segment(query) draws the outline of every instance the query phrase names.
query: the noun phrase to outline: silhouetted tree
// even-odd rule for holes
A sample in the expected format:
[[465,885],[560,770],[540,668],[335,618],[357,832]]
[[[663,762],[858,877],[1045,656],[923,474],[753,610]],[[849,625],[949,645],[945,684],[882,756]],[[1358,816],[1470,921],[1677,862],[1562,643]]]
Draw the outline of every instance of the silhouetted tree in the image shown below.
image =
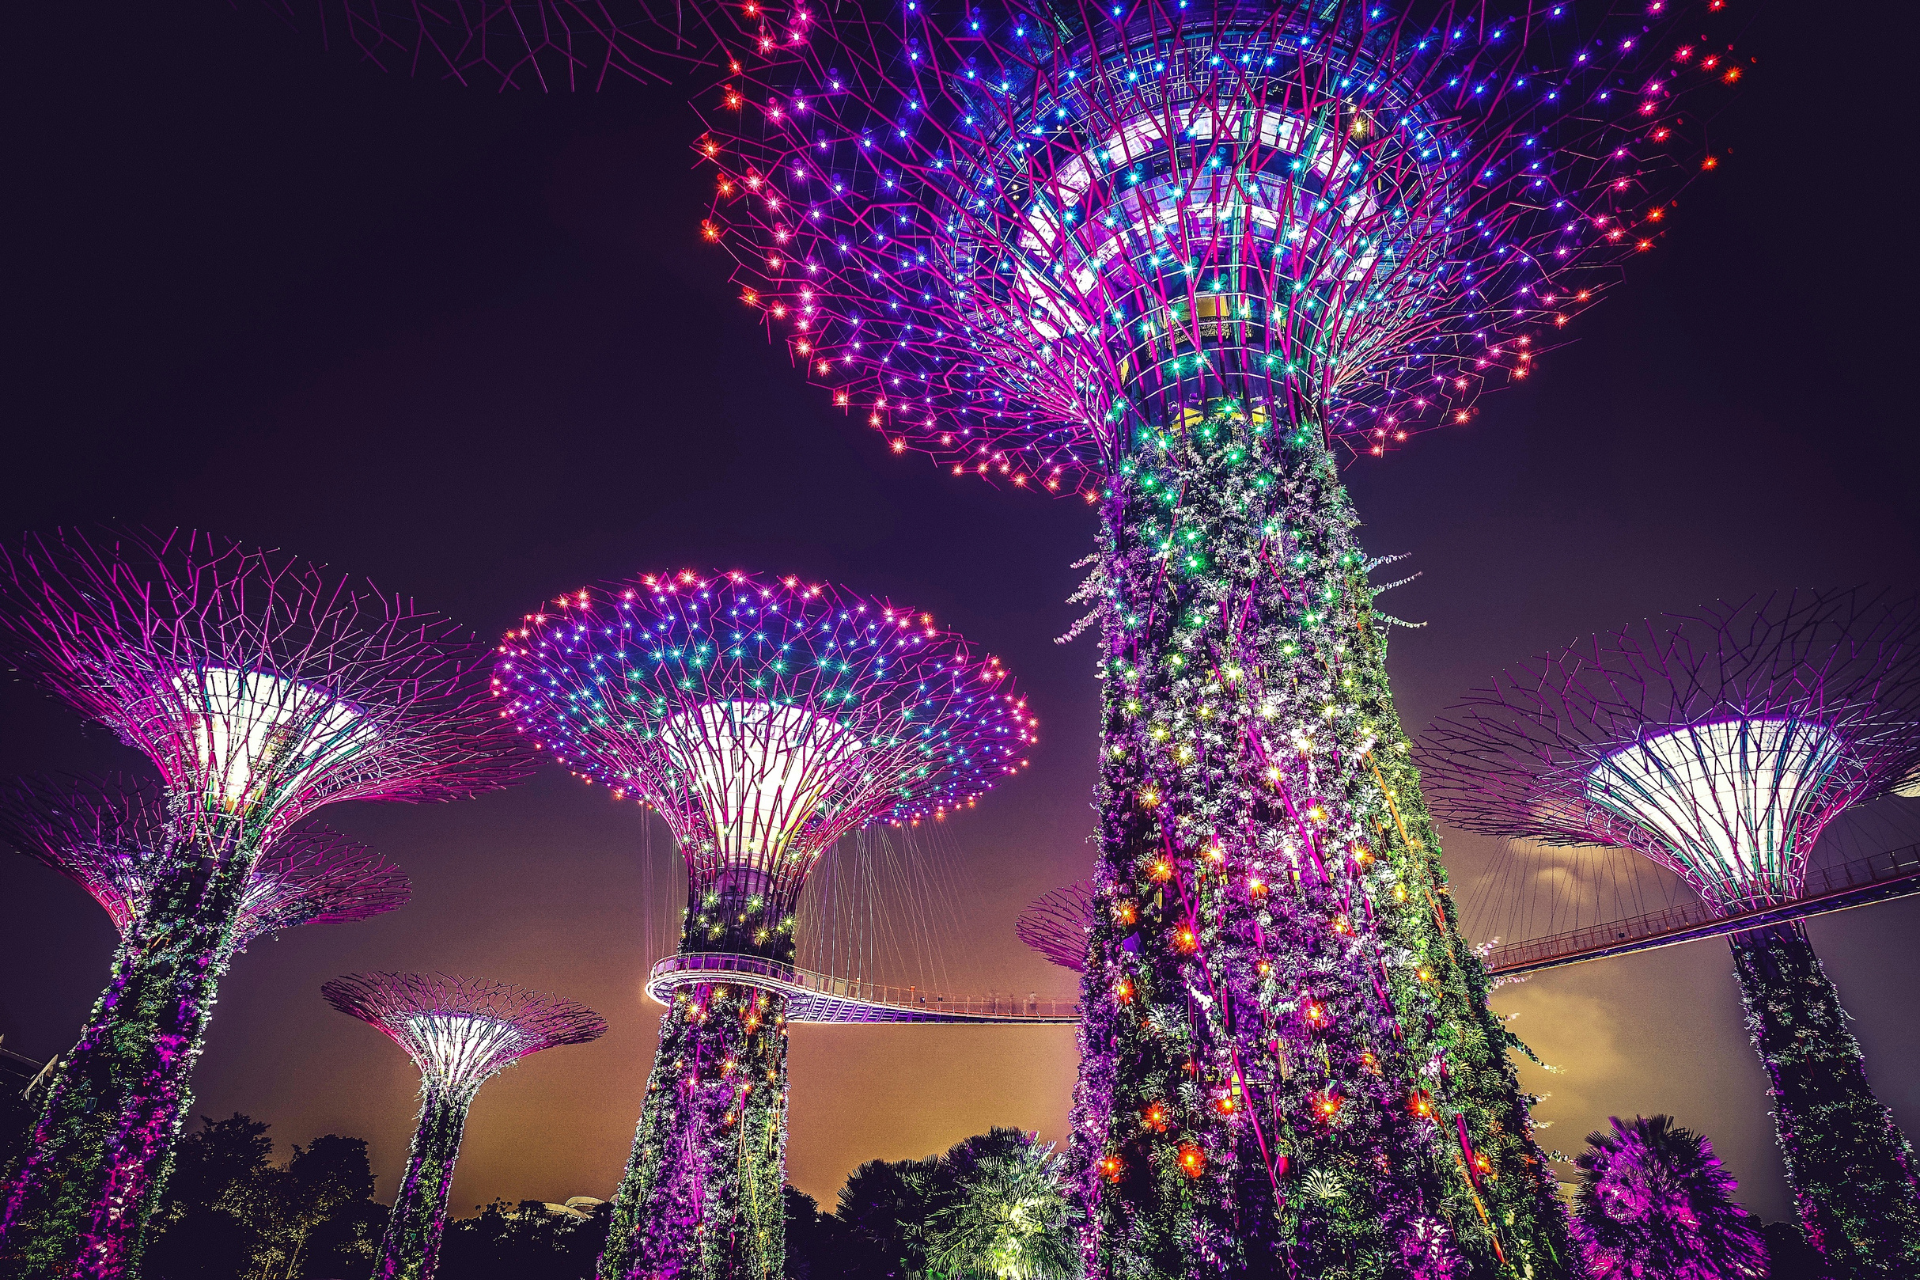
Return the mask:
[[789,1280],[841,1280],[852,1275],[846,1254],[847,1231],[835,1214],[821,1212],[814,1198],[788,1184],[783,1187],[786,1221],[785,1277]]
[[1674,1125],[1670,1116],[1655,1115],[1623,1125],[1617,1117],[1609,1120],[1613,1132],[1589,1134],[1589,1148],[1574,1161],[1581,1172],[1575,1203],[1574,1230],[1595,1280],[1743,1280],[1767,1275],[1767,1252],[1745,1213],[1731,1198],[1738,1184],[1713,1155],[1708,1139]]
[[843,1234],[839,1275],[848,1280],[917,1280],[921,1277],[1040,1277],[1071,1274],[1076,1267],[1070,1231],[1065,1228],[1064,1183],[1058,1156],[1020,1129],[999,1126],[957,1142],[944,1153],[919,1160],[867,1162],[856,1169],[841,1192],[835,1217]]
[[[267,1168],[253,1175],[253,1218],[266,1238],[256,1269],[266,1279],[307,1275],[309,1241],[322,1225],[371,1201],[374,1183],[364,1139],[322,1135],[306,1148],[296,1146],[286,1168]],[[375,1257],[370,1253],[354,1270],[371,1269]],[[321,1271],[318,1275],[331,1276],[334,1271]],[[340,1260],[359,1264],[358,1258]]]
[[612,1213],[611,1204],[597,1204],[587,1219],[550,1210],[543,1201],[524,1200],[515,1205],[496,1198],[476,1216],[450,1222],[443,1241],[437,1273],[438,1280],[591,1280],[597,1259],[606,1242]]
[[364,1140],[325,1134],[306,1147],[296,1146],[285,1167],[271,1164],[274,1145],[266,1124],[237,1113],[224,1121],[202,1117],[201,1128],[182,1141],[142,1271],[148,1280],[325,1280],[362,1275],[371,1269],[385,1209],[371,1200],[374,1184]]
[[264,1233],[254,1219],[257,1191],[256,1181],[267,1168],[274,1146],[266,1124],[237,1113],[224,1121],[202,1116],[200,1129],[179,1142],[162,1205],[149,1228],[150,1236],[142,1271],[153,1280],[241,1280],[264,1245]]
[[866,1162],[855,1169],[839,1193],[836,1214],[847,1233],[849,1270],[863,1280],[906,1280],[926,1270],[925,1226],[937,1206],[939,1156],[919,1160]]

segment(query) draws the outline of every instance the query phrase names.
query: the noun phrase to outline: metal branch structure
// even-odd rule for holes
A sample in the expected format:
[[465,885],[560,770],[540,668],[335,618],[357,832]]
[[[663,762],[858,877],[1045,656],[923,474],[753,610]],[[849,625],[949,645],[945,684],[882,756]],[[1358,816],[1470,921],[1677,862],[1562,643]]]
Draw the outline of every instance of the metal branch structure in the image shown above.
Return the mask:
[[812,378],[901,452],[926,451],[952,473],[1031,491],[1080,494],[1104,519],[1098,566],[1086,589],[1103,625],[1103,824],[1073,1129],[1089,1275],[1197,1277],[1271,1266],[1315,1273],[1365,1258],[1407,1275],[1572,1275],[1578,1268],[1479,963],[1462,939],[1384,669],[1385,627],[1333,452],[1382,458],[1418,430],[1471,423],[1482,390],[1532,376],[1573,318],[1605,293],[1627,258],[1656,247],[1684,182],[1716,164],[1699,115],[1745,68],[1698,29],[1724,1],[1485,0],[1052,0],[1034,7],[900,0],[886,19],[800,1],[764,14],[768,57],[749,49],[701,106],[717,194],[702,233],[731,252],[742,296]]
[[795,960],[794,908],[807,874],[842,836],[872,823],[943,822],[1026,764],[1038,724],[999,661],[934,625],[929,614],[797,579],[686,571],[651,575],[559,597],[503,637],[495,682],[515,725],[580,777],[660,812],[686,861],[690,889],[680,956],[700,959],[673,984],[645,1103],[599,1273],[606,1280],[636,1280],[668,1274],[760,1280],[783,1266],[788,987],[768,977]]
[[53,694],[148,757],[165,783],[168,856],[146,888],[146,904],[127,928],[110,982],[51,1083],[27,1156],[9,1176],[0,1210],[0,1270],[23,1277],[117,1277],[136,1265],[171,1147],[187,1109],[189,1080],[248,893],[259,873],[289,870],[261,858],[299,819],[336,800],[447,801],[503,785],[525,773],[530,758],[499,719],[478,672],[485,655],[455,624],[341,574],[204,534],[61,531],[0,548],[0,645]]
[[1868,1085],[1861,1050],[1801,924],[1788,910],[1808,892],[1807,859],[1822,827],[1847,808],[1896,792],[1920,764],[1920,598],[1899,599],[1855,590],[1754,597],[1607,633],[1509,670],[1450,710],[1423,740],[1436,812],[1467,830],[1554,845],[1595,844],[1634,849],[1685,880],[1713,915],[1775,912],[1778,921],[1730,934],[1750,1032],[1773,1081],[1777,1131],[1805,1232],[1839,1275],[1910,1276],[1920,1267],[1920,1200],[1910,1147]]
[[1034,901],[1018,919],[1015,931],[1020,940],[1050,962],[1075,973],[1084,973],[1090,936],[1095,918],[1096,900],[1092,882],[1081,881],[1054,890]]
[[[0,794],[0,836],[21,852],[80,885],[106,912],[123,939],[146,909],[155,880],[163,874],[170,833],[165,792],[149,779],[120,775],[89,779],[29,778]],[[373,851],[328,828],[306,826],[281,834],[257,861],[234,923],[229,950],[236,955],[260,937],[305,924],[351,922],[394,910],[408,902],[411,890],[405,875]]]
[[905,0],[895,23],[842,19],[804,1],[766,24],[778,51],[764,72],[753,58],[703,109],[712,129],[700,148],[721,172],[709,235],[734,247],[746,296],[815,376],[901,448],[925,449],[960,474],[1102,499],[1147,434],[1174,431],[1224,398],[1271,421],[1270,434],[1338,438],[1365,454],[1382,454],[1420,427],[1462,422],[1484,386],[1526,376],[1569,319],[1597,299],[1621,260],[1652,246],[1670,212],[1665,194],[1712,159],[1683,100],[1692,89],[1741,77],[1728,55],[1677,34],[1666,4],[1518,4],[1160,2],[974,9]]
[[340,977],[322,985],[322,995],[335,1009],[375,1026],[406,1051],[421,1072],[419,1119],[374,1272],[375,1280],[431,1280],[446,1222],[448,1193],[468,1111],[479,1089],[489,1079],[526,1056],[557,1046],[591,1042],[606,1033],[605,1020],[580,1004],[509,984],[435,974],[372,973]]
[[731,9],[677,0],[444,0],[426,4],[381,0],[265,0],[266,6],[291,28],[317,37],[330,51],[355,53],[364,66],[501,92],[516,90],[547,92],[596,91],[617,84],[660,84],[723,63],[728,48],[757,46],[753,3],[746,6],[744,26]]

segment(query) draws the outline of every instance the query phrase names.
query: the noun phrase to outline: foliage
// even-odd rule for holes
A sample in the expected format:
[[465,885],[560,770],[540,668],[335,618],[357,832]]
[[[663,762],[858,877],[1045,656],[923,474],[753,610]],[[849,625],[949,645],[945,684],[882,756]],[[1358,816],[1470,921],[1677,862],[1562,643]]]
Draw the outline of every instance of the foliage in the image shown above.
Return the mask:
[[201,1128],[179,1143],[168,1188],[153,1224],[155,1235],[141,1272],[149,1280],[304,1280],[363,1274],[373,1267],[375,1240],[388,1211],[371,1200],[374,1184],[364,1140],[328,1134],[295,1148],[284,1166],[271,1163],[274,1145],[266,1124],[237,1113],[224,1121],[202,1117]]
[[1920,1275],[1920,1188],[1916,1188],[1911,1147],[1868,1083],[1861,1046],[1846,1026],[1848,1017],[1802,926],[1797,923],[1734,935],[1732,943],[1750,1033],[1772,1083],[1777,1136],[1807,1242],[1820,1252],[1833,1273],[1868,1280],[1897,1280]]
[[846,1274],[848,1234],[841,1220],[832,1213],[821,1213],[817,1200],[789,1184],[782,1189],[785,1212],[786,1251],[784,1275],[788,1280],[833,1280]]
[[514,1205],[496,1199],[477,1215],[450,1223],[441,1251],[438,1275],[444,1280],[585,1280],[593,1274],[596,1260],[606,1242],[612,1215],[610,1204],[599,1204],[587,1218],[552,1211],[543,1202],[530,1200]]
[[925,1226],[939,1197],[941,1156],[931,1156],[921,1160],[868,1161],[855,1168],[839,1193],[836,1215],[847,1236],[847,1274],[879,1280],[900,1280],[921,1274],[926,1268]]
[[1734,1280],[1767,1275],[1767,1249],[1748,1215],[1732,1198],[1738,1184],[1713,1155],[1709,1139],[1674,1125],[1670,1116],[1637,1117],[1630,1125],[1611,1118],[1611,1133],[1590,1133],[1587,1148],[1574,1162],[1581,1172],[1576,1198],[1575,1231],[1595,1280],[1661,1277],[1673,1280]]
[[852,1172],[820,1237],[834,1249],[830,1259],[816,1253],[809,1260],[811,1280],[835,1276],[853,1280],[916,1280],[921,1277],[1046,1277],[1078,1274],[1067,1196],[1068,1181],[1063,1158],[1022,1130],[998,1126],[953,1145],[947,1152],[917,1160],[866,1162]]
[[951,1203],[935,1211],[928,1224],[930,1262],[935,1273],[960,1280],[1049,1280],[1077,1275],[1078,1267],[1064,1161],[1049,1145],[1026,1140],[1007,1152],[976,1156],[952,1170]]

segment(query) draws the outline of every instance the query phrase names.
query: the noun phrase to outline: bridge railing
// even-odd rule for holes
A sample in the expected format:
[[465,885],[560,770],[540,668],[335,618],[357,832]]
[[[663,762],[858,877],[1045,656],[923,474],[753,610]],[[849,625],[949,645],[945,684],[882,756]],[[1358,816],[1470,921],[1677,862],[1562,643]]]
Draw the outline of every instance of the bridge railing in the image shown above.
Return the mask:
[[1078,1017],[1078,1002],[1011,993],[964,996],[935,992],[914,986],[898,986],[815,972],[766,958],[732,953],[686,953],[667,958],[653,968],[654,977],[699,973],[710,974],[715,982],[750,974],[789,991],[820,999],[958,1017],[1064,1019]]
[[1875,888],[1920,878],[1920,843],[1835,865],[1809,869],[1803,892],[1794,900],[1760,906],[1730,915],[1721,914],[1704,902],[1685,903],[1656,912],[1532,939],[1501,944],[1489,951],[1485,963],[1490,973],[1514,972],[1571,962],[1584,956],[1635,949],[1633,944],[1712,927],[1716,932],[1735,932],[1745,919],[1764,924],[1771,917],[1793,918],[1821,913],[1824,902],[1830,910],[1849,904],[1846,900]]

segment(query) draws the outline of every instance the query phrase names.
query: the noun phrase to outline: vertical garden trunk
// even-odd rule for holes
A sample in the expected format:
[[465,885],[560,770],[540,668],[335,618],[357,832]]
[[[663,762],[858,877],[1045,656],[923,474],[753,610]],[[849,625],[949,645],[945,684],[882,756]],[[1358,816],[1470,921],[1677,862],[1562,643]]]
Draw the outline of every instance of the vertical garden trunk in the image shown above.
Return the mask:
[[[753,988],[719,982],[678,989],[661,1022],[659,1044],[628,1165],[615,1196],[611,1232],[597,1272],[602,1280],[778,1280],[784,1273],[784,1162],[787,1104],[785,998]],[[790,917],[739,937],[736,930],[712,930],[717,919],[758,921],[768,912],[764,903],[725,903],[723,895],[710,895],[691,906],[682,952],[722,949],[730,942],[792,960]]]
[[429,1280],[434,1273],[446,1223],[450,1185],[462,1138],[466,1116],[479,1085],[455,1090],[423,1081],[419,1118],[374,1273],[376,1280]]
[[1797,922],[1735,934],[1731,940],[1750,1033],[1771,1081],[1778,1139],[1806,1237],[1825,1257],[1832,1274],[1862,1280],[1920,1277],[1920,1207],[1910,1146],[1868,1084],[1861,1047],[1846,1026],[1848,1017],[1801,924]]
[[1349,505],[1314,428],[1275,430],[1262,411],[1219,400],[1142,434],[1114,482],[1105,513],[1103,824],[1073,1137],[1089,1206],[1088,1263],[1093,1276],[1310,1275],[1566,1275],[1575,1264],[1509,1059],[1507,1031],[1485,1005],[1485,975],[1459,937],[1414,772],[1386,687],[1383,637]]
[[190,1099],[189,1079],[230,953],[231,935],[256,852],[244,831],[228,830],[220,838],[190,845],[156,880],[148,907],[128,928],[108,983],[74,1048],[59,1061],[26,1150],[9,1176],[0,1213],[0,1273],[11,1279],[123,1277],[136,1270],[147,1223],[157,1205]]

